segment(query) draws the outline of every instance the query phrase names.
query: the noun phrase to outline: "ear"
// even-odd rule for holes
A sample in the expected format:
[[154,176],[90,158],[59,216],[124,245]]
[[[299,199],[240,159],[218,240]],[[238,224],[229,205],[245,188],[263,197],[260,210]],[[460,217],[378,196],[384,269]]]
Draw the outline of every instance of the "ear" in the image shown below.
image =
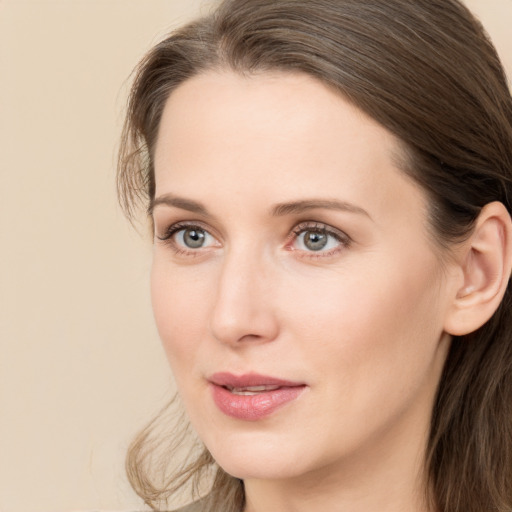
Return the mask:
[[497,309],[504,295],[510,277],[512,265],[512,222],[508,211],[501,202],[493,202],[488,204],[481,210],[470,238],[462,244],[462,251],[457,259],[461,277],[457,283],[452,304],[447,313],[444,326],[447,333],[457,336],[468,334],[476,330],[488,321]]

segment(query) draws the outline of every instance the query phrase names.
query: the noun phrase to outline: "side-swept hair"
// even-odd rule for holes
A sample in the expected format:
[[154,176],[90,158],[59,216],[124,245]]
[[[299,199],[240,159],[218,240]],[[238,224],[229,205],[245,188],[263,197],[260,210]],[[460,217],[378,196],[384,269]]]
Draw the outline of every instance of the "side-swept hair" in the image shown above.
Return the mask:
[[[147,207],[155,192],[153,156],[162,110],[171,91],[190,78],[207,70],[226,69],[245,74],[279,70],[306,73],[332,88],[401,139],[406,157],[403,170],[425,190],[429,198],[430,225],[434,240],[443,248],[468,236],[483,205],[500,200],[511,212],[512,142],[512,99],[500,61],[482,26],[458,0],[225,0],[210,14],[183,27],[154,47],[139,65],[131,93],[119,157],[118,180],[119,198],[130,219],[141,204]],[[477,332],[453,339],[440,383],[433,412],[426,465],[433,508],[446,512],[511,512],[512,506],[512,305],[510,285],[496,314]],[[207,450],[170,476],[163,468],[172,455],[169,442],[163,446],[150,425],[133,444],[126,461],[133,488],[154,508],[192,480],[201,480],[215,464]],[[243,483],[218,468],[213,487],[205,506],[208,511],[241,512],[244,500]]]

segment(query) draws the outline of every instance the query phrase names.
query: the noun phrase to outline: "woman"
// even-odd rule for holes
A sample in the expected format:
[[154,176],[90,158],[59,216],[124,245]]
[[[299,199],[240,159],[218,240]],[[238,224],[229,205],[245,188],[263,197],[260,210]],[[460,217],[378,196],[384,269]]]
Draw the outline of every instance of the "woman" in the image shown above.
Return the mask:
[[344,511],[475,512],[512,510],[512,352],[509,278],[512,266],[511,236],[512,100],[496,53],[480,25],[457,0],[225,0],[214,13],[186,26],[156,46],[141,63],[133,87],[120,155],[119,186],[121,200],[129,217],[142,199],[155,229],[151,285],[156,322],[190,421],[205,447],[202,453],[170,476],[164,471],[174,455],[153,435],[154,424],[133,444],[127,464],[134,488],[154,508],[193,479],[197,487],[214,471],[213,489],[192,510],[225,511]]

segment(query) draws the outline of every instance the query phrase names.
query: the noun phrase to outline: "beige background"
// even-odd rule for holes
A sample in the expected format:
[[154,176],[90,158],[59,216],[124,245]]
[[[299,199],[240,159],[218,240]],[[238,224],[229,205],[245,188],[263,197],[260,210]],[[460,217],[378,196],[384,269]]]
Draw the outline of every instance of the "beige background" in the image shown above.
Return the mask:
[[[172,393],[171,379],[152,322],[148,289],[150,241],[134,232],[122,217],[115,200],[113,164],[130,70],[146,50],[168,30],[201,10],[208,10],[208,0],[0,0],[0,477],[0,512],[40,512],[82,510],[143,510],[142,504],[129,488],[124,476],[123,457],[130,438]],[[512,0],[467,0],[486,24],[512,76]]]

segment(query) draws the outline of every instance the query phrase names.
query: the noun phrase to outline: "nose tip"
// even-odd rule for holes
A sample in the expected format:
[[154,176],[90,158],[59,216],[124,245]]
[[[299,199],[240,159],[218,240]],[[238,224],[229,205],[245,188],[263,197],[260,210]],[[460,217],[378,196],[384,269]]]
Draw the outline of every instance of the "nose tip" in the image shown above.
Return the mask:
[[210,328],[212,335],[217,341],[234,346],[240,346],[247,342],[256,342],[263,343],[272,341],[278,336],[278,324],[275,310],[272,305],[271,294],[268,277],[263,272],[258,272],[256,267],[246,263],[242,265],[233,264],[225,267],[219,280],[216,298],[211,317]]
[[244,342],[263,342],[272,341],[276,337],[274,325],[261,315],[252,315],[244,314],[244,316],[224,313],[217,314],[213,317],[211,330],[213,337],[218,341],[227,344],[238,345]]

